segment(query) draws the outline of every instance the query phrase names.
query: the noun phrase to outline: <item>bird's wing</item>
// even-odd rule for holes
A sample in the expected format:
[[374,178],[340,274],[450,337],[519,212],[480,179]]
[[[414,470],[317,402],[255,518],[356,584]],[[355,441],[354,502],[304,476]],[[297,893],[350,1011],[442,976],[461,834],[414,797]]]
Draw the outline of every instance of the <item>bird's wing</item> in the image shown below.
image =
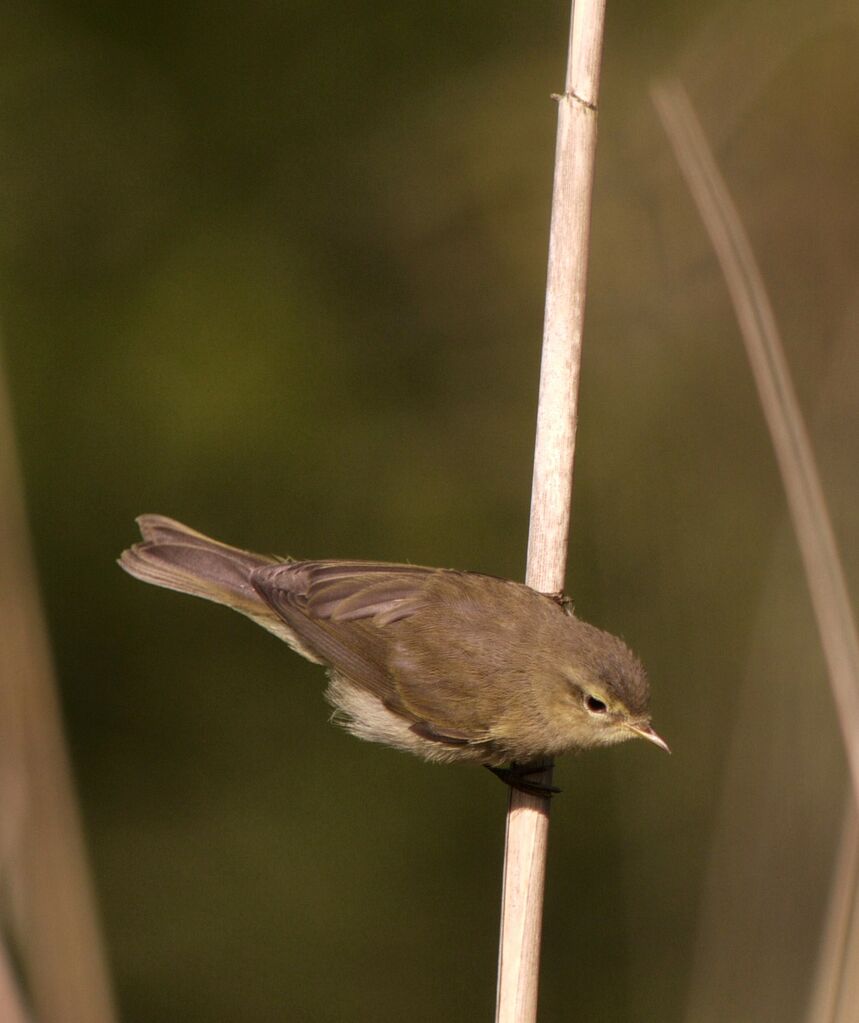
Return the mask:
[[416,566],[366,562],[319,561],[287,563],[262,567],[253,572],[250,581],[261,597],[305,646],[321,660],[361,688],[376,695],[387,708],[410,721],[416,736],[448,746],[472,745],[489,741],[484,712],[474,699],[475,693],[463,684],[456,666],[445,663],[454,652],[440,635],[414,643],[413,628],[404,633],[397,625],[415,615],[421,620],[417,632],[435,634],[428,618],[418,614],[424,610],[450,604],[445,615],[456,617],[458,613],[480,614],[476,578],[467,573]]
[[260,567],[251,574],[251,584],[266,604],[293,630],[297,637],[325,663],[376,695],[394,709],[402,710],[394,681],[388,668],[388,640],[384,634],[385,627],[414,614],[425,606],[424,588],[427,579],[439,570],[371,562],[316,561],[277,564]]
[[306,594],[306,612],[316,618],[339,622],[371,621],[374,626],[382,627],[409,617],[426,606],[425,582],[441,570],[411,566],[368,562],[314,562],[303,564],[304,572],[292,574]]

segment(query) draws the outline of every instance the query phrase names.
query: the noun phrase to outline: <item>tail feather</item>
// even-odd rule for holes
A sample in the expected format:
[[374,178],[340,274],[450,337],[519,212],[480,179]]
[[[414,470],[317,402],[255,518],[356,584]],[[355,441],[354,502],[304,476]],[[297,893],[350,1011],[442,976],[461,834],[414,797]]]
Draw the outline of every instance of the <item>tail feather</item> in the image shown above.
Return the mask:
[[144,515],[137,520],[144,540],[122,553],[119,563],[123,569],[136,578],[154,585],[186,593],[226,605],[268,625],[273,615],[251,584],[250,577],[254,569],[265,565],[277,563],[279,559],[251,553],[213,540],[171,519],[156,515]]

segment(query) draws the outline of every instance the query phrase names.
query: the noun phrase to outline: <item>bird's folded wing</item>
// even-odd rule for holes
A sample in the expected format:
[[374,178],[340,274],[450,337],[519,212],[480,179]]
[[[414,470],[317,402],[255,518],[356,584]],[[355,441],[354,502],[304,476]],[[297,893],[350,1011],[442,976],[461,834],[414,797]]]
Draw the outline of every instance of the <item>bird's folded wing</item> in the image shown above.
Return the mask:
[[[462,584],[462,573],[404,565],[340,561],[336,562],[299,562],[263,567],[253,572],[251,582],[262,598],[310,650],[348,680],[378,697],[387,708],[412,722],[412,730],[422,738],[453,747],[486,742],[489,737],[484,723],[469,705],[469,693],[460,691],[460,678],[441,679],[417,669],[422,678],[409,678],[409,671],[403,672],[403,634],[392,636],[390,628],[434,604],[434,591],[440,581],[457,591]],[[434,694],[426,693],[426,683],[443,690]]]
[[369,562],[320,562],[289,563],[264,566],[252,572],[251,583],[261,597],[320,659],[397,710],[401,709],[395,683],[388,668],[389,641],[384,634],[385,627],[416,613],[424,607],[423,583],[430,574],[437,570]]

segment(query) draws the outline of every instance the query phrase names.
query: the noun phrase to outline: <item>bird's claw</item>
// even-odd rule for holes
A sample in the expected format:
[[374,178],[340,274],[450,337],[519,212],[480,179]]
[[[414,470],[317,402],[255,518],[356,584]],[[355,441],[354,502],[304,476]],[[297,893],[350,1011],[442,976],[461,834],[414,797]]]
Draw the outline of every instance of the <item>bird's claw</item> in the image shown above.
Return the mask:
[[570,616],[574,616],[574,606],[572,598],[563,591],[547,594],[554,602],[558,604],[565,613]]
[[506,784],[511,787],[528,794],[548,799],[562,790],[537,779],[529,780],[551,768],[552,763],[528,764],[522,764],[513,762],[509,767],[497,767],[486,765],[488,769]]

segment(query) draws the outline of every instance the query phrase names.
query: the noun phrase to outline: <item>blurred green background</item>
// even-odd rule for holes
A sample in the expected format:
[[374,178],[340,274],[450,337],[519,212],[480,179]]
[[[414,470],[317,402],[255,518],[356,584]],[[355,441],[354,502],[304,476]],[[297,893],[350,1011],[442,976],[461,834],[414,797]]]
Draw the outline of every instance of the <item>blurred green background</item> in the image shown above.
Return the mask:
[[[132,582],[114,565],[140,511],[164,512],[236,545],[284,554],[409,560],[523,577],[555,125],[550,93],[562,88],[569,12],[567,3],[125,4],[53,2],[6,6],[0,53],[0,315],[35,548],[113,974],[125,1022],[491,1019],[506,791],[484,771],[435,767],[355,740],[328,725],[322,674],[235,614]],[[675,756],[635,743],[560,762],[552,821],[541,999],[543,1020],[801,1020],[812,972],[844,787],[843,759],[813,621],[773,459],[724,286],[648,99],[652,78],[679,72],[697,105],[762,260],[818,455],[853,589],[859,569],[857,477],[859,74],[856,18],[834,3],[808,16],[799,4],[609,3],[568,589],[583,617],[625,636],[650,668],[656,724]]]

